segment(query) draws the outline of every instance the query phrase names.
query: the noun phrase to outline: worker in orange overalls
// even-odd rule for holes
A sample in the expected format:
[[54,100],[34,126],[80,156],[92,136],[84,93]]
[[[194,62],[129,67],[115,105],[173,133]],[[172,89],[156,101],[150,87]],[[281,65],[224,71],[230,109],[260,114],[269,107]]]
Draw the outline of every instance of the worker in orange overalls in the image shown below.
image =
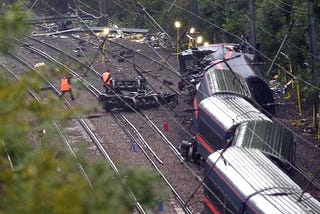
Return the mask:
[[61,96],[62,96],[67,92],[69,92],[70,96],[72,100],[76,100],[75,99],[73,92],[71,88],[70,78],[68,78],[64,76],[60,79],[60,84]]
[[111,89],[110,91],[111,81],[111,74],[107,69],[102,75],[103,86],[105,87],[106,91],[106,93],[110,93]]

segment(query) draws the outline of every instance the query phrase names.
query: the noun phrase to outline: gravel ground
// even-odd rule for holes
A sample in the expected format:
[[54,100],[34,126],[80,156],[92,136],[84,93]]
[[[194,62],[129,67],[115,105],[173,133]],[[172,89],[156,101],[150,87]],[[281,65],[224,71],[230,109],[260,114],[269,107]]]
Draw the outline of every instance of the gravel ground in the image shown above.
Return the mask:
[[[107,113],[98,105],[98,101],[78,84],[76,80],[72,80],[73,89],[76,97],[76,101],[71,101],[74,106],[83,108],[87,111],[91,111],[90,116],[100,115],[100,116],[90,120],[97,134],[102,140],[107,151],[111,151],[110,155],[113,160],[118,166],[151,168],[151,164],[146,159],[140,150],[136,153],[132,152],[132,143],[121,129],[115,122],[109,113]],[[200,213],[202,209],[201,197],[202,193],[201,187],[192,198],[191,195],[197,188],[199,181],[180,163],[178,159],[160,137],[151,131],[147,124],[138,114],[132,113],[124,113],[139,130],[145,139],[164,162],[162,169],[164,174],[177,190],[185,201],[190,199],[189,205],[194,213]],[[166,119],[169,129],[165,134],[175,147],[179,146],[182,139],[186,140],[190,138],[189,130],[181,125],[182,117],[177,117],[176,113],[172,112],[167,108],[162,106],[158,109],[152,109],[144,111],[161,130],[163,123]],[[167,71],[158,63],[148,61],[137,57],[135,62],[145,69],[144,73],[149,72],[153,73],[146,78],[153,88],[162,92],[167,90],[162,84],[161,77],[176,83],[178,80],[177,75]],[[107,68],[111,70],[114,76],[120,78],[132,78],[137,75],[131,64],[125,63],[119,63],[117,58],[107,54],[108,62],[102,65],[100,57],[95,59],[93,64],[95,69],[101,73]],[[98,159],[99,154],[95,147],[91,143],[91,141],[82,130],[76,121],[71,120],[66,130],[72,137],[72,143],[75,148],[80,148],[83,143],[89,145],[89,150],[84,154],[87,159],[93,161]],[[163,58],[158,56],[171,57],[168,61],[175,67],[177,67],[176,57],[168,52],[156,52],[151,48],[145,45],[123,41],[127,45],[134,49],[154,58],[156,61],[163,62]],[[50,37],[46,37],[42,40],[56,45],[67,52],[84,60],[84,57],[80,57],[77,48],[78,43],[74,40],[68,38]],[[164,213],[179,213],[177,203],[172,195],[164,203]],[[25,58],[32,65],[42,61],[41,57],[36,56],[24,49],[18,48],[17,53]],[[92,82],[99,90],[104,91],[100,80],[89,72],[85,80]],[[96,54],[97,49],[93,49],[88,45],[82,49],[86,54],[87,61],[91,61]],[[33,41],[29,41],[35,47],[43,49],[46,48],[46,53],[58,55],[55,52]],[[107,44],[108,49],[113,49],[120,52],[124,49]],[[189,164],[192,170],[201,175],[202,173],[196,166]],[[181,113],[184,103],[181,103],[180,109],[176,109],[176,112]],[[86,70],[81,68],[77,72],[82,73]],[[67,57],[57,56],[61,59],[65,59]],[[64,97],[69,99],[68,93]],[[58,81],[54,84],[58,87]],[[72,65],[71,68],[78,66]],[[153,79],[157,77],[160,79]]]
[[[126,135],[113,119],[110,113],[106,113],[98,104],[97,100],[74,81],[73,86],[77,100],[71,102],[76,106],[81,107],[91,112],[89,116],[98,115],[100,116],[90,120],[99,137],[103,140],[105,148],[111,152],[111,156],[114,161],[121,166],[134,167],[151,167],[151,165],[142,154],[141,150],[137,153],[132,152],[132,143]],[[176,188],[182,193],[184,199],[188,200],[191,193],[196,189],[198,182],[191,174],[191,172],[182,167],[177,158],[173,156],[167,145],[153,132],[152,132],[144,119],[134,113],[124,113],[139,130],[147,142],[149,142],[153,150],[158,152],[159,156],[165,163],[163,167],[166,176],[174,183]],[[144,111],[162,131],[164,121],[168,122],[168,131],[164,133],[173,145],[178,148],[182,140],[190,140],[193,131],[189,129],[190,124],[183,124],[184,109],[191,108],[183,102],[183,97],[179,97],[179,106],[173,112],[167,108],[161,106],[158,110],[153,109]],[[316,146],[318,143],[314,134],[303,135],[304,139],[308,139],[311,143],[307,143],[297,139],[297,164],[304,166],[306,171],[313,175],[317,173],[320,157],[319,150]],[[162,67],[158,64],[141,58],[137,56],[135,59],[137,64],[141,65],[147,71],[153,74],[147,77],[148,82],[157,90],[164,92],[167,90],[161,83],[162,78],[172,82],[174,88],[177,88],[178,76],[174,73]],[[124,78],[130,78],[136,75],[133,66],[127,63],[120,63],[117,58],[107,53],[107,62],[101,65],[101,58],[95,58],[93,65],[95,69],[101,73],[108,68],[115,77]],[[84,44],[81,49],[86,55],[86,57],[81,56],[77,48],[78,42],[74,39],[54,37],[45,37],[44,40],[58,46],[62,49],[84,61],[91,62],[97,53],[97,49],[92,49],[89,44]],[[155,59],[159,62],[165,63],[166,62],[175,69],[178,70],[178,63],[175,56],[168,51],[150,48],[149,46],[121,40],[123,44]],[[98,153],[95,147],[90,144],[91,140],[85,137],[76,121],[70,121],[68,132],[73,133],[73,144],[83,141],[88,144],[90,149],[85,155],[87,159],[93,161],[98,159]],[[296,105],[287,105],[287,108],[278,107],[276,117],[292,128],[299,134],[303,134],[303,127],[292,127],[292,120],[302,120],[296,113]],[[189,203],[194,213],[200,213],[202,209],[201,196],[202,192],[201,187]],[[161,213],[177,213],[173,196],[171,196],[165,203],[165,211]],[[96,76],[88,75],[87,80],[94,83],[96,87],[104,91],[101,82]],[[306,118],[305,126],[311,122],[307,104],[303,108],[306,112],[302,118]],[[27,60],[32,64],[42,61],[42,59],[33,55]],[[109,43],[106,49],[118,52],[124,50]],[[187,164],[193,171],[201,175],[203,171],[192,164]],[[25,56],[30,56],[30,52],[20,48],[16,51]],[[314,196],[320,198],[320,192],[314,192]],[[79,68],[78,73],[84,72],[85,68]],[[292,100],[285,100],[285,102],[292,102]],[[155,75],[159,79],[153,79]],[[52,53],[49,49],[47,53]],[[299,182],[304,182],[300,178]],[[306,181],[303,185],[307,186]]]

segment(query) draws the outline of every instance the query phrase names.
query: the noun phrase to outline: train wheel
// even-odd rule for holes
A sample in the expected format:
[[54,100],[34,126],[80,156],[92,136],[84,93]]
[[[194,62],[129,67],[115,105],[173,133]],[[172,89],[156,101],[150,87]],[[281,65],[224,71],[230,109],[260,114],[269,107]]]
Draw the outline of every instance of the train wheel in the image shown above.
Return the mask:
[[112,108],[112,106],[105,104],[103,107],[106,112],[110,112]]
[[131,104],[130,102],[131,107],[132,107],[137,110],[139,109],[138,103],[137,102],[135,98],[130,98],[131,100]]
[[193,146],[191,145],[192,146],[188,146],[188,148],[186,154],[187,161],[190,161],[192,158],[193,150]]
[[147,109],[147,104],[146,106],[147,103],[145,99],[141,99],[141,105],[143,109]]
[[131,97],[125,97],[125,99],[123,99],[124,104],[123,102],[123,104],[126,109],[133,110],[131,109],[136,107],[134,107],[135,105],[135,99]]
[[160,104],[160,103],[157,96],[154,95],[153,97],[154,99],[154,103],[156,108],[159,108]]

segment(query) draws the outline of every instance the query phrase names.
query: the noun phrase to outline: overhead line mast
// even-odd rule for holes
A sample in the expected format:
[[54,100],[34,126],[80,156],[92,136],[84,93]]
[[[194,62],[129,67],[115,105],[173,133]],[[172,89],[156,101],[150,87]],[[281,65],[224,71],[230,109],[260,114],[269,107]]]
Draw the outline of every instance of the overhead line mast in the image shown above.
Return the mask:
[[198,0],[192,0],[192,6],[193,20],[193,24],[196,29],[199,29],[198,22]]
[[248,1],[249,15],[249,19],[250,17],[249,23],[249,27],[250,31],[249,36],[249,42],[252,48],[253,53],[255,57],[254,56],[254,61],[256,58],[255,54],[256,46],[256,29],[255,12],[255,0],[250,0]]
[[108,24],[107,17],[107,0],[100,0],[100,12],[102,15],[102,16],[99,21],[99,24],[102,26],[106,26]]

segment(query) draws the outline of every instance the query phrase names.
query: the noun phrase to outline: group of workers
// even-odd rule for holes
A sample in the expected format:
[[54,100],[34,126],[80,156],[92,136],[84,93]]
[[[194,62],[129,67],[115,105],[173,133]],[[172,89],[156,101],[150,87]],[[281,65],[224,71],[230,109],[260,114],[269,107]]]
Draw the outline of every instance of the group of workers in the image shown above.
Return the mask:
[[[76,100],[75,99],[71,86],[71,77],[69,77],[63,76],[60,80],[60,84],[61,96],[63,96],[67,91],[70,95],[70,97],[72,100]],[[110,91],[111,78],[111,74],[109,70],[106,70],[102,75],[102,79],[104,88],[106,89],[106,93],[109,93]]]

